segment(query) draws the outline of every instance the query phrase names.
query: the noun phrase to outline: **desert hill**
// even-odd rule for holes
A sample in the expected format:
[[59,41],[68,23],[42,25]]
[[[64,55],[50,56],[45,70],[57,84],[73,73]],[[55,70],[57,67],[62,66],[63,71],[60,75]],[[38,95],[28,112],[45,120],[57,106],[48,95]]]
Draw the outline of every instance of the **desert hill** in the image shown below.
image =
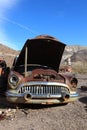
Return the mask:
[[13,62],[14,57],[19,54],[19,52],[11,48],[9,48],[9,47],[2,44],[0,44],[0,57],[4,58],[5,62],[6,60],[7,65],[11,67],[11,66]]
[[63,54],[62,61],[64,61],[68,59],[69,58],[71,58],[71,62],[75,62],[79,61],[82,62],[82,61],[86,62],[87,60],[87,56],[86,58],[87,54],[87,46],[66,46]]
[[84,50],[80,50],[75,53],[71,56],[71,61],[74,62],[78,62],[76,61],[83,62],[87,62],[87,50],[86,49]]
[[83,73],[87,73],[87,46],[66,46],[62,59],[60,67],[62,66],[66,66],[67,65],[69,60],[71,61],[72,70],[75,72]]
[[[64,51],[61,63],[63,63],[63,65],[70,56],[71,60],[71,61],[73,64],[79,61],[79,62],[84,63],[82,62],[87,62],[87,46],[66,46],[65,49],[65,51]],[[19,54],[20,51],[17,51],[9,47],[2,44],[0,44],[0,57],[3,57],[5,60],[8,66],[11,66],[13,62],[14,57]]]

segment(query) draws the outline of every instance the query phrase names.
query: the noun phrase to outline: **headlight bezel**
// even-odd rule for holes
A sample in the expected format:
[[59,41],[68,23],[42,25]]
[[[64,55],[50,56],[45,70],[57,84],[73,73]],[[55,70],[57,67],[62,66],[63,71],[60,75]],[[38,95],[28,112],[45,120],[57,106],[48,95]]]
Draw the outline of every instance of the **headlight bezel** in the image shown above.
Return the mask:
[[17,88],[17,84],[19,83],[19,79],[18,76],[17,76],[14,74],[9,77],[8,82],[10,86],[10,88],[15,89]]
[[72,87],[73,88],[77,88],[78,81],[77,78],[73,77],[70,82]]

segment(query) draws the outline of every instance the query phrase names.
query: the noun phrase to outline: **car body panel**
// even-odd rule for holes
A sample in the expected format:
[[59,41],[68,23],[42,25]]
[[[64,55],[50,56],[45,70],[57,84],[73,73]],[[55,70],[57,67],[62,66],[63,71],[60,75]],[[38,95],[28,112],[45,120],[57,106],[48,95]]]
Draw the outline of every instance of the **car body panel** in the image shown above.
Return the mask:
[[8,68],[6,62],[1,56],[0,59],[0,92],[2,93],[6,91],[7,87],[7,81],[9,70],[9,66]]
[[[52,67],[54,70],[58,71],[60,63],[62,56],[65,46],[65,44],[53,38],[54,37],[45,36],[43,37],[39,36],[33,39],[28,39],[25,44],[22,50],[21,51],[15,66],[24,65],[25,63],[25,59],[27,60],[27,64],[40,64],[40,65]],[[28,56],[25,56],[26,55]]]

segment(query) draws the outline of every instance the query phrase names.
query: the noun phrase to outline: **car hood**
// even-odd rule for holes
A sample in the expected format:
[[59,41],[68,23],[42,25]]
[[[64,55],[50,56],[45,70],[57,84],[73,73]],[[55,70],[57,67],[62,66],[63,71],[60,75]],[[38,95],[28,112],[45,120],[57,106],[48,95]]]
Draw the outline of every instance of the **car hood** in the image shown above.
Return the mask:
[[50,67],[55,70],[58,71],[59,69],[59,67],[62,56],[65,46],[65,44],[59,41],[53,37],[45,35],[42,35],[38,36],[32,39],[28,39],[25,44],[23,48],[20,53],[14,68],[17,66],[24,65],[26,62],[27,59],[27,64],[37,64],[46,66]]

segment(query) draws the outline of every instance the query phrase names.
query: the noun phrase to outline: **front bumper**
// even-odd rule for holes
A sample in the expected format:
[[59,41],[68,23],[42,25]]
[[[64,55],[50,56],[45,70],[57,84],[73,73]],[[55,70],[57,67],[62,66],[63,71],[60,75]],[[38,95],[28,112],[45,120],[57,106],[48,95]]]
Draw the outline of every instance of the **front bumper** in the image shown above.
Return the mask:
[[43,95],[45,96],[41,95],[37,96],[38,95],[32,95],[31,97],[30,93],[27,93],[17,94],[13,92],[9,91],[6,92],[6,97],[9,102],[16,103],[20,103],[35,104],[54,104],[67,103],[75,101],[78,97],[78,93],[74,92],[70,93],[68,98],[62,96],[64,96],[62,93],[57,95],[53,95],[47,94],[49,95]]
[[8,101],[15,103],[23,103],[38,104],[51,104],[66,103],[73,101],[75,101],[77,99],[78,95],[75,91],[73,92],[74,91],[70,91],[69,87],[66,84],[54,82],[28,82],[26,83],[20,84],[17,88],[16,90],[7,90],[6,95]]

